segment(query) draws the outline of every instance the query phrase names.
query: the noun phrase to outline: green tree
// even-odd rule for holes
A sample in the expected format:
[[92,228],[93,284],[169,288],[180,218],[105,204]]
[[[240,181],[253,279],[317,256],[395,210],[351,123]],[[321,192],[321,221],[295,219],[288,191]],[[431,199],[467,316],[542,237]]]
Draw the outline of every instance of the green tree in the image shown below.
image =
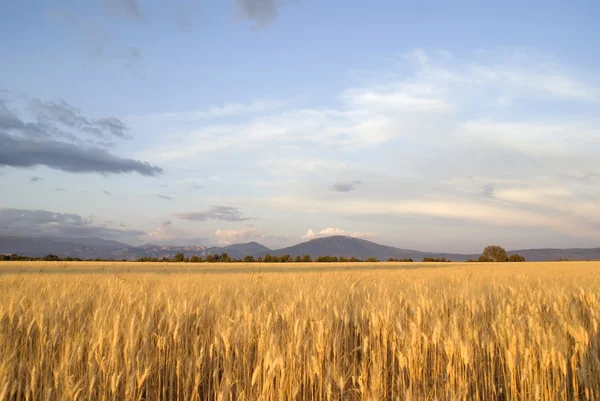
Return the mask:
[[290,255],[286,254],[279,257],[278,260],[281,263],[288,263],[293,261]]
[[509,256],[507,260],[509,262],[525,262],[525,258],[523,256],[516,254],[512,254],[514,255]]
[[222,253],[220,256],[221,263],[222,262],[227,263],[231,262],[231,259],[227,253]]
[[306,254],[305,253],[302,257],[302,262],[307,263],[309,263],[313,261],[310,255]]
[[174,256],[173,261],[178,263],[183,262],[185,258],[183,253],[178,253]]
[[372,263],[379,262],[379,260],[374,257],[370,257],[368,258],[364,261]]
[[249,255],[248,255],[244,257],[243,262],[247,263],[251,263],[255,262],[255,260],[253,256]]
[[263,260],[264,263],[276,263],[278,262],[278,258],[267,253],[264,257]]
[[294,262],[296,263],[300,263],[302,260],[300,256],[298,255],[294,258]]
[[193,263],[198,263],[202,262],[202,257],[200,256],[194,255],[190,258],[190,262]]
[[497,245],[488,245],[484,249],[481,255],[487,257],[490,261],[495,262],[506,262],[508,257],[505,249]]

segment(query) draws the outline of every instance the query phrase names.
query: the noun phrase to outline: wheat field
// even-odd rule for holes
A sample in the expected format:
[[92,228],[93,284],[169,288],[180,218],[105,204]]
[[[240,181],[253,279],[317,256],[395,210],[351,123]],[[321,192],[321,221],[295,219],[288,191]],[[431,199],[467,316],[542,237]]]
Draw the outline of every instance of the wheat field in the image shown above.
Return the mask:
[[600,400],[600,262],[493,264],[414,264],[384,263],[373,265],[301,265],[279,266],[183,264],[0,262],[0,400],[472,400]]

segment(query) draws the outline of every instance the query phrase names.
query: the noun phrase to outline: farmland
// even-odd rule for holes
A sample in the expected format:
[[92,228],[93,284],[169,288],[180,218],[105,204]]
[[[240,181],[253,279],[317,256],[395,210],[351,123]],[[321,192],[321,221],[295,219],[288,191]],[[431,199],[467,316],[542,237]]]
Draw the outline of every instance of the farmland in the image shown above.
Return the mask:
[[0,400],[11,400],[493,400],[595,400],[600,398],[600,262],[505,263],[461,263],[259,264],[235,264],[47,262],[0,262]]

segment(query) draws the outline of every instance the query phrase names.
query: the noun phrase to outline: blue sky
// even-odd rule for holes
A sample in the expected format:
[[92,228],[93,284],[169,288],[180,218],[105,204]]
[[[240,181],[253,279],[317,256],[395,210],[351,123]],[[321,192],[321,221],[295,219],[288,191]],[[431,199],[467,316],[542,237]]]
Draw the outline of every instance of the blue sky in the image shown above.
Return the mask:
[[275,248],[330,234],[351,235],[398,247],[474,253],[490,242],[511,248],[597,246],[600,242],[600,110],[599,5],[594,2],[439,2],[374,2],[243,0],[218,2],[188,1],[95,0],[90,2],[25,0],[0,4],[2,62],[0,68],[0,185],[7,189],[0,197],[0,234],[71,236],[98,236],[133,243],[188,244],[226,244],[254,240]]

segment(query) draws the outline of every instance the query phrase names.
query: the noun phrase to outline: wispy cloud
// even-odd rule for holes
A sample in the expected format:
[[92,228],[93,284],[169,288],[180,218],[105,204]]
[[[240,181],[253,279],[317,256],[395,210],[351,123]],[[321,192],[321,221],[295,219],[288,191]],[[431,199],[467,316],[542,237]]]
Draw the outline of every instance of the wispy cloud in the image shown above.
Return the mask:
[[59,213],[42,210],[6,209],[0,209],[0,234],[35,236],[78,237],[99,237],[111,239],[128,238],[134,238],[145,234],[144,232],[135,230],[124,230],[110,227],[106,225],[93,224],[93,218],[85,218],[77,214],[63,213]]
[[329,227],[316,232],[311,229],[308,230],[307,233],[302,236],[302,239],[306,239],[308,240],[316,238],[320,238],[332,236],[345,236],[363,239],[370,238],[374,238],[378,237],[378,234],[370,232],[350,232],[337,228]]
[[29,182],[31,183],[35,183],[43,180],[43,179],[37,176],[32,176],[31,178],[30,176]]
[[254,21],[257,28],[263,27],[274,21],[279,15],[280,10],[285,4],[291,2],[288,0],[236,0],[237,6],[236,15],[239,15],[243,19]]
[[255,240],[260,240],[265,236],[264,232],[256,229],[232,229],[216,230],[215,236],[218,240],[218,243],[222,245],[227,245],[237,243],[243,243]]
[[105,11],[110,14],[121,17],[125,18],[134,19],[143,19],[143,14],[140,6],[136,0],[102,0]]
[[250,220],[250,218],[243,215],[238,209],[238,208],[226,206],[214,206],[204,211],[196,212],[181,213],[174,215],[179,219],[195,221],[218,220],[233,222]]
[[151,195],[157,198],[165,200],[172,201],[173,199],[172,197],[160,194],[153,194]]
[[333,191],[338,192],[344,192],[342,193],[350,192],[356,190],[358,186],[362,184],[363,183],[359,180],[354,180],[356,181],[346,182],[339,182],[332,185],[330,189]]
[[[220,119],[206,118],[209,113],[195,120],[195,128],[183,131],[177,127],[190,116],[172,114],[172,121],[158,122],[175,133],[139,155],[182,167],[200,169],[209,161],[218,166],[223,151],[235,156],[230,161],[241,171],[253,171],[252,178],[270,192],[268,197],[247,201],[299,215],[314,214],[347,218],[377,216],[400,216],[429,221],[450,219],[472,227],[522,227],[574,237],[598,238],[600,194],[597,189],[600,172],[597,166],[600,120],[595,117],[600,100],[600,85],[594,76],[533,52],[481,52],[465,56],[448,52],[418,50],[404,56],[400,63],[362,76],[325,103],[326,107],[294,107],[292,102],[283,102],[283,107],[252,110],[251,103]],[[368,185],[368,192],[352,181],[355,176]],[[354,191],[352,197],[330,193]]]

